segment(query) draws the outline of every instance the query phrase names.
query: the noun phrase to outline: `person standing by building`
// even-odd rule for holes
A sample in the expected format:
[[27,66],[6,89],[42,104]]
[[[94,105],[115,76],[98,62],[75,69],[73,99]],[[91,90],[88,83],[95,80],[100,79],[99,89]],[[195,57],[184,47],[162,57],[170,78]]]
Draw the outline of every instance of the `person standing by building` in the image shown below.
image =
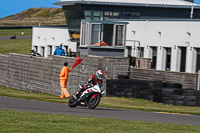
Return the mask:
[[65,62],[64,65],[61,70],[59,75],[60,79],[61,94],[60,98],[63,99],[66,97],[67,98],[71,97],[70,96],[70,95],[66,87],[67,86],[67,82],[69,74],[72,70],[72,69],[73,68],[69,69],[68,64],[68,62]]
[[54,55],[56,55],[65,56],[65,52],[62,48],[62,46],[60,46],[54,51]]
[[67,55],[68,56],[72,57],[71,47],[70,49],[69,47]]
[[37,56],[41,57],[41,55],[33,50],[31,50],[31,52],[29,54],[32,59],[32,56]]

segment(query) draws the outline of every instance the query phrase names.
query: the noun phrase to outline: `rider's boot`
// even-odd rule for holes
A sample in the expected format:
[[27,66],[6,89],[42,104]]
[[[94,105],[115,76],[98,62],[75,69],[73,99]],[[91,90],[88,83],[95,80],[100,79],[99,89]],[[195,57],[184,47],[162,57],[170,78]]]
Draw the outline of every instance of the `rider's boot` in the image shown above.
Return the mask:
[[77,92],[72,96],[76,99],[78,99],[79,93],[80,92]]

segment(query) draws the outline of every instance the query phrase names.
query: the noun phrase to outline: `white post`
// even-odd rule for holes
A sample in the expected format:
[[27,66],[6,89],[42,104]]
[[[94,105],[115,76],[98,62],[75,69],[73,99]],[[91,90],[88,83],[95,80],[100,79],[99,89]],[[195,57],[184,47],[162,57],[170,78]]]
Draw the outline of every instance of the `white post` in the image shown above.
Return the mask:
[[191,8],[190,19],[194,18],[193,17],[193,5]]

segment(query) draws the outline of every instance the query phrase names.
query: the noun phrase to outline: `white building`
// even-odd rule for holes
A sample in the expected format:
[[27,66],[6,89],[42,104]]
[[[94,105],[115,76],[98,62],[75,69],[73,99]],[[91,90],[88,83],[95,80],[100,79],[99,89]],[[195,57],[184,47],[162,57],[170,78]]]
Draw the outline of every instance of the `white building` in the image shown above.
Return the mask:
[[[167,64],[169,65],[171,71],[185,72],[194,73],[200,68],[200,30],[200,21],[182,20],[135,20],[131,21],[125,21],[129,23],[127,26],[126,40],[135,40],[135,48],[133,41],[126,41],[126,46],[131,46],[132,52],[132,56],[148,58],[153,59],[154,64],[157,70],[166,70]],[[141,55],[140,52],[138,52],[141,51]]]
[[[191,2],[182,0],[164,0],[142,1],[132,0],[128,1],[124,0],[116,1],[118,0],[106,0],[102,2],[101,0],[60,0],[59,2],[53,3],[63,7],[68,25],[68,27],[33,27],[32,49],[34,49],[45,57],[52,55],[56,48],[62,43],[63,48],[67,53],[69,48],[74,52],[80,51],[85,54],[92,54],[110,56],[122,56],[127,57],[127,56],[148,58],[152,59],[152,68],[159,70],[166,70],[182,72],[196,73],[200,68],[200,38],[199,40],[200,32],[200,6]],[[89,30],[85,30],[81,24],[82,20],[90,21],[88,27],[84,27]],[[107,40],[108,46],[101,46],[101,42]],[[112,20],[108,23],[107,23],[109,19]],[[118,45],[119,41],[122,45]],[[103,27],[102,23],[106,24]],[[115,2],[121,2],[119,4]]]
[[39,53],[43,56],[46,57],[48,57],[48,55],[53,55],[54,52],[56,48],[62,44],[62,48],[66,51],[64,52],[68,52],[68,51],[70,47],[72,52],[76,52],[77,48],[77,42],[72,42],[69,35],[68,28],[66,27],[55,27],[39,26],[35,27],[33,27],[32,40],[32,49],[33,49]]

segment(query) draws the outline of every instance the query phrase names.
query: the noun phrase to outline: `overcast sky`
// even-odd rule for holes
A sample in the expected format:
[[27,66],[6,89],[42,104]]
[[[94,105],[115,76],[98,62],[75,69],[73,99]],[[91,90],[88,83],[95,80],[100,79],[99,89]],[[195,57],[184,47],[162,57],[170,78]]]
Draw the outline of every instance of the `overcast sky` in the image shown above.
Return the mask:
[[[59,0],[1,0],[0,5],[0,18],[16,14],[22,11],[26,10],[30,8],[37,7],[56,7],[61,8],[61,6],[56,6],[52,4],[55,2],[61,1]],[[200,4],[200,0],[194,0],[196,4],[197,3]]]
[[37,7],[56,7],[61,8],[61,6],[57,6],[52,4],[55,2],[61,1],[59,0],[0,0],[0,18],[16,14],[22,11],[26,10],[30,8]]

